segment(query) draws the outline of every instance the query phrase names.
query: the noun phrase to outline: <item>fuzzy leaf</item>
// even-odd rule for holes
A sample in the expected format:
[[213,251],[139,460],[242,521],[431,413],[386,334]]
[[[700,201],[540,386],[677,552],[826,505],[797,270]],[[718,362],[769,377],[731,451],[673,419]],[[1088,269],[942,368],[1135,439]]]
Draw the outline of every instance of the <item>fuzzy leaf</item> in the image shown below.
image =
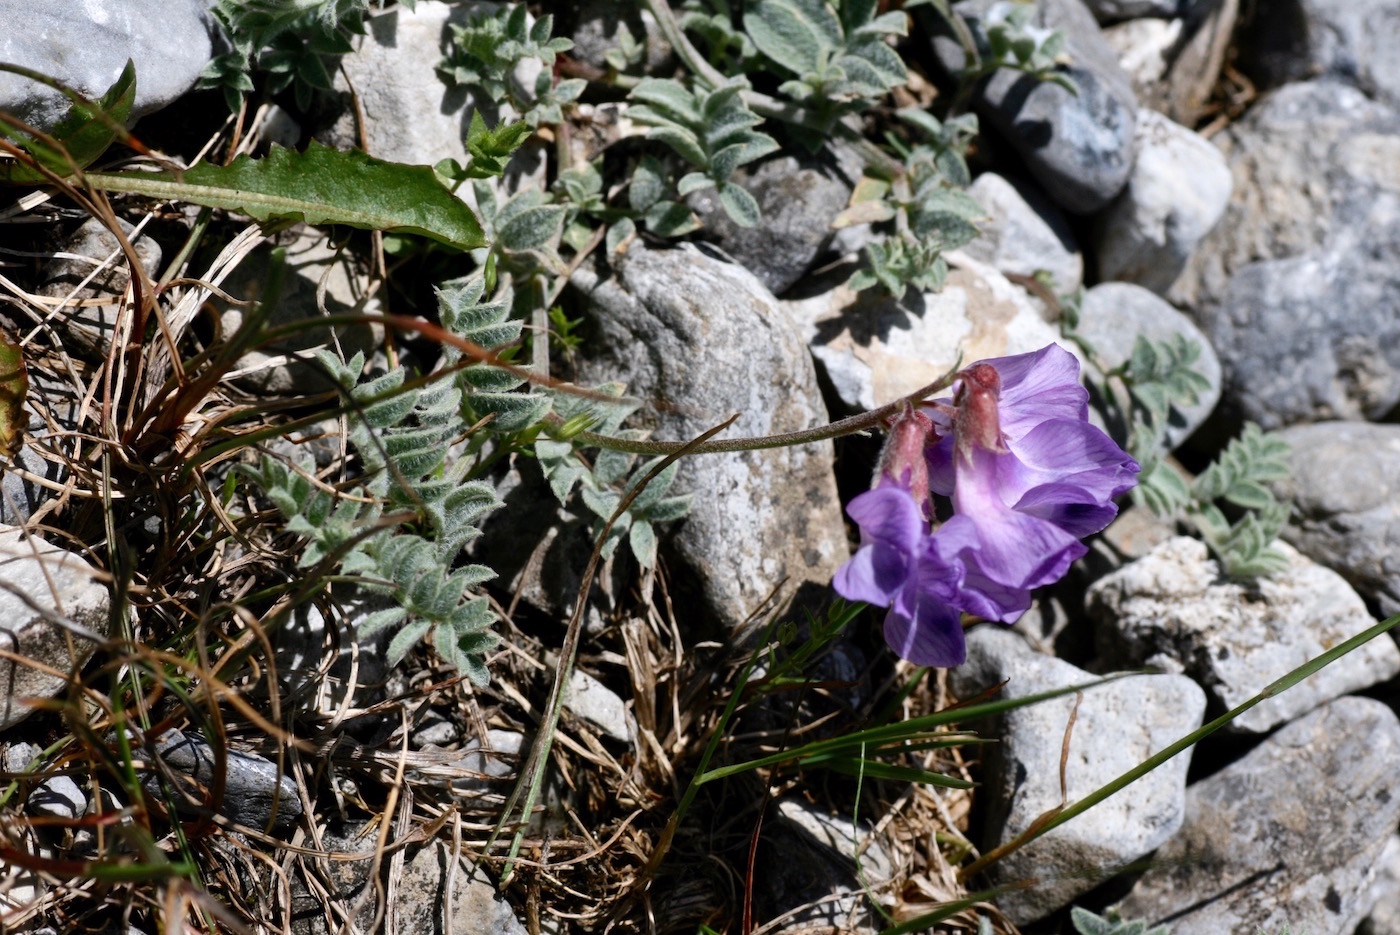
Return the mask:
[[726,213],[739,227],[754,227],[761,219],[761,212],[758,203],[746,189],[733,182],[725,182],[720,188],[720,199]]
[[89,173],[87,177],[99,189],[140,194],[159,199],[178,200],[247,214],[254,219],[292,218],[310,224],[342,224],[357,228],[421,235],[464,251],[488,245],[473,212],[440,183],[431,168],[384,162],[357,150],[341,152],[313,141],[305,152],[299,153],[274,145],[267,157],[255,160],[244,154],[225,167],[203,162],[177,174],[162,172]]
[[390,641],[385,651],[385,660],[390,667],[397,665],[431,628],[432,624],[429,620],[418,619],[405,624],[394,636]]
[[497,234],[500,246],[507,251],[516,252],[539,249],[547,245],[560,234],[566,209],[563,205],[537,205],[518,212],[500,224]]

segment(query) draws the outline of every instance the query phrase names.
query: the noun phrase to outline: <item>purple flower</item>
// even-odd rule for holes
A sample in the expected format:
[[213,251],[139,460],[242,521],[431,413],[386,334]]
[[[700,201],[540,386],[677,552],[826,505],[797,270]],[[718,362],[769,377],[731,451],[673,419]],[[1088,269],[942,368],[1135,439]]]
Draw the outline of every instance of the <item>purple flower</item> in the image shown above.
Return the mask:
[[[874,490],[855,499],[847,510],[862,531],[862,549],[838,573],[834,586],[845,597],[891,608],[885,624],[886,639],[899,654],[918,663],[943,666],[961,663],[965,654],[959,620],[962,612],[1005,622],[1014,621],[1029,607],[1032,589],[1057,581],[1086,550],[1079,538],[1101,530],[1118,512],[1112,498],[1133,486],[1139,466],[1105,434],[1087,422],[1087,392],[1078,384],[1078,360],[1055,344],[1033,353],[978,362],[961,372],[952,399],[938,400],[919,413],[897,417]],[[934,532],[923,521],[933,513],[921,496],[925,489],[952,498],[953,516]],[[912,451],[922,445],[927,466],[911,467]]]
[[923,508],[905,486],[887,482],[853,499],[846,510],[862,531],[862,544],[855,556],[838,570],[833,586],[845,598],[890,608],[884,623],[885,640],[901,656],[920,665],[947,667],[963,663],[966,653],[957,602],[958,588],[956,569],[942,562],[932,548],[928,525],[923,516]]

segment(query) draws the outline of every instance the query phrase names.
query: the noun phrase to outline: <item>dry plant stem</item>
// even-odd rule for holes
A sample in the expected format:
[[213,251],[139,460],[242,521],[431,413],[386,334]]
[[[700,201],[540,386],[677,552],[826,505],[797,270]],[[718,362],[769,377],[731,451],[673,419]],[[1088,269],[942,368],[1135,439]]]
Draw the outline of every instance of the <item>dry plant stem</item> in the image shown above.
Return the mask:
[[1281,693],[1336,660],[1400,624],[1400,614],[1389,618],[1336,646],[1271,683],[1254,696],[1207,724],[1183,737],[1153,756],[1068,807],[1057,807],[1034,822],[1026,832],[959,871],[958,878],[962,881],[983,870],[996,860],[1019,849],[1038,837],[1078,816],[1186,750],[1260,703]]
[[534,744],[521,772],[521,777],[508,800],[484,850],[488,852],[508,821],[523,792],[525,800],[521,810],[521,827],[515,832],[501,876],[501,886],[506,885],[511,878],[530,814],[540,793],[554,733],[563,704],[563,697],[576,657],[585,609],[604,545],[614,524],[655,477],[695,446],[724,430],[738,418],[737,414],[698,437],[686,446],[664,458],[624,495],[600,532],[582,579],[579,593],[560,652],[555,678]]

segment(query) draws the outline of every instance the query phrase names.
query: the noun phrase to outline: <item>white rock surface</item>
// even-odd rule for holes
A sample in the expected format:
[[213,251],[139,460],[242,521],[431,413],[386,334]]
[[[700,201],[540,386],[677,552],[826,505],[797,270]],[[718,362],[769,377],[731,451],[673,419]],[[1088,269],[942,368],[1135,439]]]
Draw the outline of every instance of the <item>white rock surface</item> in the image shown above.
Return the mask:
[[1187,820],[1177,835],[1153,856],[1152,865],[1118,908],[1124,917],[1170,921],[1171,935],[1222,935],[1226,933],[1351,933],[1370,907],[1367,892],[1372,870],[1393,835],[1400,812],[1400,786],[1395,765],[1400,761],[1400,722],[1387,706],[1370,698],[1340,698],[1283,728],[1239,760],[1187,790]]
[[951,270],[942,292],[919,295],[911,292],[900,302],[871,290],[861,296],[842,285],[811,298],[783,303],[803,327],[813,354],[831,382],[843,405],[852,411],[868,411],[932,383],[956,363],[961,352],[964,367],[976,360],[1035,351],[1053,342],[1076,350],[1061,339],[1058,330],[1044,321],[1021,288],[1009,282],[1000,272],[955,250],[947,255]]
[[[989,795],[984,850],[1014,839],[1047,811],[1061,804],[1060,767],[1066,731],[1071,731],[1064,776],[1069,802],[1082,798],[1200,726],[1207,699],[1193,681],[1180,675],[1142,675],[1122,678],[1083,692],[1077,707],[1075,694],[1007,712],[996,727],[982,732],[1000,741],[987,749],[985,794]],[[1020,926],[1040,918],[1067,903],[1167,841],[1183,821],[1188,751],[1093,808],[994,864],[996,883],[1035,877],[1035,887],[999,896],[997,905]],[[996,625],[985,625],[968,632],[968,663],[950,672],[953,694],[965,699],[1007,679],[1000,697],[1012,699],[1096,680],[1095,676],[1057,658],[1033,652],[1019,635]]]
[[1169,450],[1178,447],[1205,421],[1220,399],[1223,379],[1221,363],[1205,334],[1185,315],[1155,293],[1132,283],[1108,282],[1096,285],[1083,295],[1078,332],[1089,339],[1105,364],[1112,368],[1129,361],[1138,335],[1157,341],[1173,340],[1179,336],[1198,344],[1201,354],[1192,367],[1205,377],[1210,385],[1193,404],[1174,404],[1168,420],[1164,446]]
[[1104,38],[1117,54],[1120,65],[1130,78],[1140,97],[1144,96],[1144,90],[1149,88],[1164,77],[1170,63],[1170,53],[1182,35],[1183,20],[1145,17],[1130,20],[1107,27],[1103,31]]
[[[586,299],[585,311],[593,330],[579,353],[579,381],[586,384],[620,379],[630,393],[653,403],[634,414],[632,424],[654,431],[656,438],[689,439],[739,413],[727,437],[761,436],[814,427],[829,421],[801,329],[784,307],[748,270],[692,243],[667,250],[638,241],[611,268],[585,264],[570,280]],[[692,511],[663,544],[688,571],[676,577],[693,602],[704,605],[727,629],[741,625],[784,582],[792,589],[810,581],[824,590],[849,552],[835,483],[830,442],[682,459],[672,490],[697,494]]]
[[607,736],[617,741],[628,742],[636,730],[629,731],[631,717],[622,699],[614,692],[596,678],[576,668],[572,673],[564,697],[564,706],[574,714],[598,728]]
[[1387,842],[1377,864],[1366,900],[1373,907],[1370,913],[1357,929],[1357,935],[1400,935],[1400,835],[1393,835]]
[[983,173],[966,190],[987,212],[989,219],[980,223],[981,235],[962,249],[964,253],[1004,274],[1034,275],[1038,269],[1048,271],[1055,281],[1055,291],[1059,294],[1072,293],[1083,282],[1083,258],[1064,214],[1029,185],[1014,182],[994,173]]
[[[0,0],[0,61],[23,66],[63,81],[89,97],[100,97],[119,77],[130,58],[137,76],[133,117],[160,109],[191,89],[213,53],[211,31],[214,27],[204,0],[82,0]],[[11,73],[0,73],[0,108],[43,130],[51,129],[67,113],[71,102],[61,92]]]
[[[451,24],[463,24],[480,3],[450,4],[436,0],[419,0],[411,11],[402,5],[368,20],[365,36],[354,38],[355,51],[344,56],[334,79],[334,88],[345,96],[347,105],[337,123],[317,136],[340,149],[362,148],[355,109],[347,104],[351,89],[358,96],[368,153],[380,159],[428,166],[448,157],[466,165],[465,135],[477,103],[467,88],[449,87],[435,69],[452,38]],[[519,150],[506,169],[507,188],[517,186],[522,177],[543,179],[544,155],[538,147],[527,146]],[[488,125],[495,126],[504,115],[483,113]],[[461,187],[464,196],[470,195],[470,185]]]
[[1222,217],[1229,203],[1233,185],[1232,174],[1223,154],[1207,140],[1152,110],[1139,110],[1136,131],[1137,156],[1127,186],[1098,219],[1095,236],[1100,279],[1133,282],[1164,295],[1187,264],[1196,247]]
[[[1223,579],[1202,541],[1179,536],[1091,586],[1086,599],[1088,613],[1099,621],[1098,636],[1102,653],[1115,665],[1136,666],[1158,657],[1174,661],[1206,688],[1217,705],[1228,711],[1294,669],[1375,623],[1361,599],[1340,575],[1312,562],[1281,542],[1275,544],[1290,560],[1287,570],[1249,585]],[[1348,654],[1285,692],[1250,709],[1230,725],[1237,731],[1263,732],[1291,720],[1334,698],[1370,687],[1400,673],[1400,650],[1390,638],[1379,638]]]
[[[80,557],[34,537],[25,538],[19,528],[0,526],[0,643],[12,652],[65,674],[82,665],[94,650],[93,637],[104,639],[108,632],[109,591],[95,576],[95,570]],[[63,689],[67,679],[6,659],[0,660],[0,730],[14,725],[33,712],[26,699],[51,697]],[[73,631],[48,618],[59,614],[78,627]],[[69,655],[70,635],[75,657]]]

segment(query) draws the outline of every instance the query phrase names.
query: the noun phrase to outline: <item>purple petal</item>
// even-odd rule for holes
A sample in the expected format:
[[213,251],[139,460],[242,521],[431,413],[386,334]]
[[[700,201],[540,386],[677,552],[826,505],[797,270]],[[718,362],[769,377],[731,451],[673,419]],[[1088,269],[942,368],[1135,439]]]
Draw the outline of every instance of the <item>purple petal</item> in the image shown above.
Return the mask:
[[908,555],[917,553],[926,534],[926,528],[920,507],[909,492],[900,486],[886,484],[855,497],[847,507],[847,513],[861,529],[863,543],[883,543]]
[[1102,530],[1116,517],[1119,508],[1111,500],[1100,502],[1086,495],[1082,489],[1072,484],[1050,484],[1032,489],[1015,504],[1016,511],[1035,516],[1050,522],[1074,536],[1082,538]]
[[898,655],[918,665],[949,667],[963,663],[966,658],[966,647],[958,610],[936,599],[926,597],[918,600],[914,608],[894,607],[885,618],[884,633],[886,641]]
[[908,559],[905,554],[884,545],[868,545],[859,549],[855,555],[839,568],[833,580],[834,589],[844,598],[884,607],[889,606],[906,583],[908,575]]
[[1052,344],[1036,352],[985,361],[995,366],[1002,380],[1000,400],[1001,429],[1008,438],[1015,438],[1047,419],[1085,420],[1087,413],[1088,393],[1079,383],[1079,361],[1063,347]]
[[951,496],[955,488],[954,454],[955,448],[953,436],[945,436],[935,445],[926,450],[929,473],[929,487],[932,492],[944,496]]
[[1009,463],[999,464],[1001,483],[1006,487],[1008,499],[1015,500],[1032,488],[1049,484],[1071,484],[1080,488],[1094,499],[1103,502],[1111,499],[1134,485],[1139,465],[1098,428],[1084,421],[1053,420],[1044,422],[1009,445],[1015,457],[1014,474]]

